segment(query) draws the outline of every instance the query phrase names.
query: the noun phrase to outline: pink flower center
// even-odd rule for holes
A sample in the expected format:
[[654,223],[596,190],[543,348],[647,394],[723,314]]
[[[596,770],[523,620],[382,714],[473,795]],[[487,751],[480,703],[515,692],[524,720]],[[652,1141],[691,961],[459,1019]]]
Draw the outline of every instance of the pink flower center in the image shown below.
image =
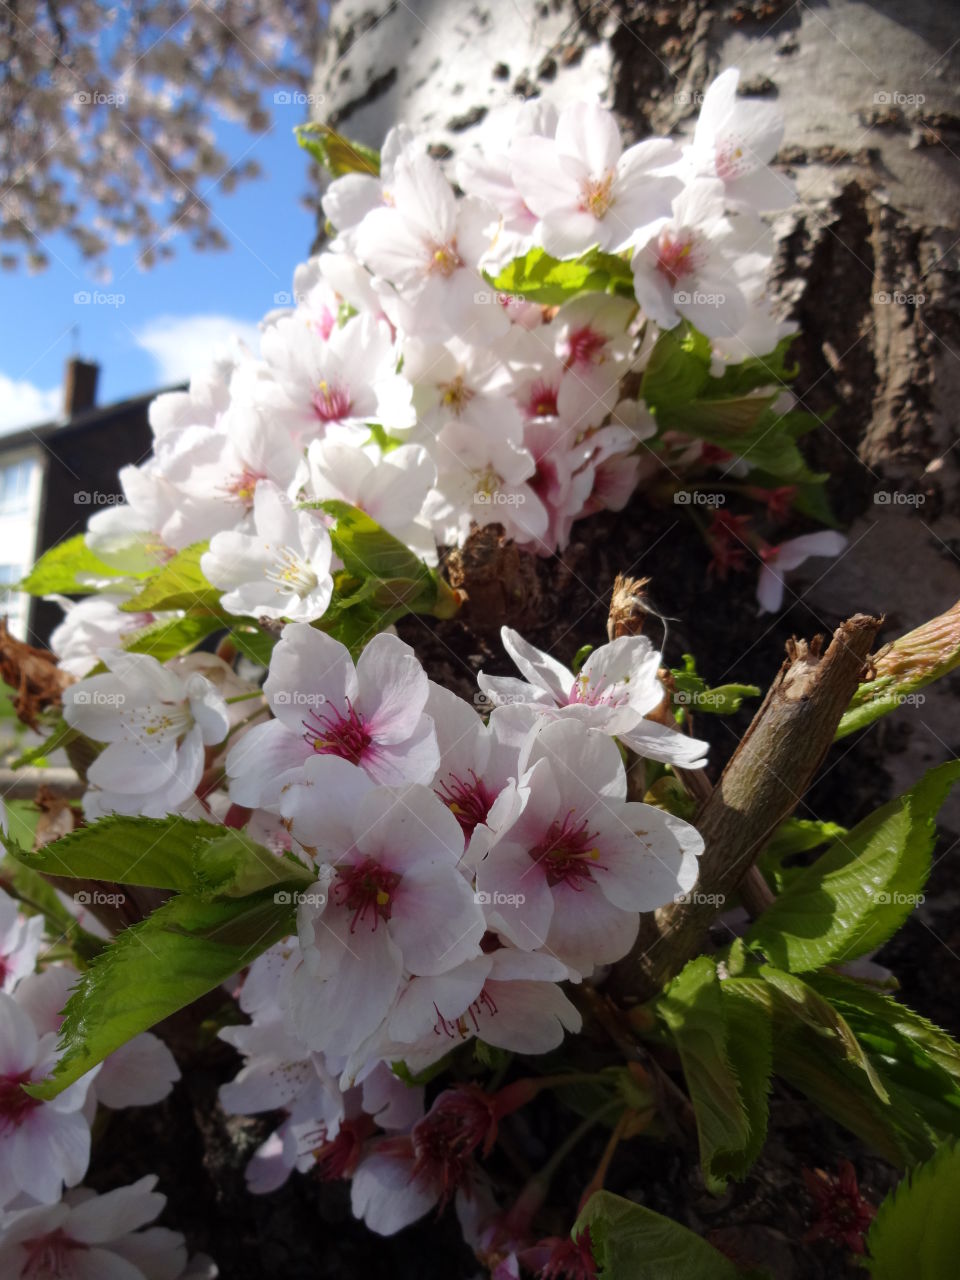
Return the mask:
[[337,904],[354,913],[350,927],[351,934],[355,932],[359,924],[369,916],[371,931],[375,931],[380,920],[389,921],[392,911],[392,900],[402,875],[383,867],[370,858],[358,863],[337,868],[338,883],[333,887],[333,896]]
[[679,280],[694,273],[697,268],[697,258],[695,252],[695,241],[692,233],[687,232],[677,235],[666,229],[660,233],[656,253],[656,268],[667,278],[671,285],[676,285]]
[[607,870],[599,861],[600,851],[595,845],[596,833],[590,833],[586,818],[577,823],[574,816],[575,810],[571,809],[563,817],[552,822],[542,840],[528,852],[531,860],[542,867],[550,887],[562,883],[579,892],[586,883],[594,883],[594,869]]
[[587,180],[581,185],[580,210],[590,214],[597,219],[601,219],[605,216],[613,202],[612,197],[612,188],[615,172],[611,170],[600,180],[591,179]]
[[311,710],[308,719],[301,721],[305,730],[304,738],[316,753],[336,755],[359,766],[372,740],[363,720],[350,701],[346,699],[347,711],[345,715],[334,708],[323,714]]
[[474,1085],[445,1091],[437,1098],[428,1114],[413,1127],[412,1136],[415,1158],[413,1177],[426,1176],[432,1184],[440,1188],[439,1208],[443,1208],[468,1178],[472,1153],[482,1145],[487,1152],[496,1138],[495,1102]]
[[229,477],[221,489],[229,497],[241,503],[246,507],[252,507],[255,489],[258,482],[266,477],[265,473],[257,472],[248,467],[244,467],[240,472]]
[[466,1039],[470,1033],[467,1023],[468,1018],[472,1023],[474,1032],[479,1033],[479,1016],[485,1008],[492,1016],[498,1012],[496,1003],[484,987],[477,999],[453,1022],[441,1014],[435,1003],[434,1007],[438,1017],[434,1029],[434,1034],[439,1035],[443,1034],[452,1039],[458,1036],[462,1039]]
[[466,837],[470,837],[477,825],[482,824],[486,819],[494,800],[492,796],[474,771],[470,769],[469,774],[470,781],[465,781],[451,773],[447,781],[434,788],[435,794],[446,804],[457,819]]
[[568,696],[568,705],[575,704],[610,706],[619,706],[629,701],[629,692],[623,683],[616,681],[609,683],[606,675],[601,673],[595,680],[591,681],[582,673],[576,678]]
[[438,274],[446,278],[452,276],[454,272],[464,265],[458,251],[456,240],[453,239],[445,244],[433,243],[430,247],[430,261],[428,269],[428,273],[433,275]]
[[475,392],[464,383],[463,376],[458,374],[449,384],[441,384],[443,387],[442,404],[457,416],[461,414],[465,406],[474,396]]
[[324,380],[316,385],[312,398],[312,403],[316,418],[325,423],[341,420],[350,416],[353,406],[351,397],[347,389],[337,384],[332,384]]
[[19,1274],[22,1280],[52,1280],[56,1277],[73,1277],[75,1271],[71,1255],[78,1250],[88,1250],[90,1246],[67,1236],[61,1228],[42,1237],[24,1241],[22,1246],[27,1256],[25,1265]]
[[755,167],[752,157],[747,153],[736,137],[728,137],[717,141],[715,149],[715,166],[717,177],[727,182],[740,177]]
[[27,1115],[42,1104],[39,1100],[27,1095],[20,1086],[31,1082],[31,1077],[27,1072],[16,1076],[0,1076],[0,1132],[18,1128],[23,1122]]
[[556,1243],[546,1264],[538,1273],[538,1280],[596,1280],[597,1273],[596,1266],[592,1253],[589,1228],[585,1228],[576,1241],[565,1239]]
[[324,340],[328,339],[336,323],[336,316],[328,307],[324,306],[320,316],[314,323],[315,329]]
[[564,364],[568,368],[602,363],[604,349],[609,341],[606,335],[587,325],[570,333],[567,339],[567,353]]
[[373,1134],[375,1125],[369,1116],[361,1114],[354,1120],[343,1121],[335,1138],[329,1140],[325,1126],[308,1135],[301,1144],[306,1146],[316,1163],[311,1171],[323,1181],[340,1180],[353,1174],[365,1140]]
[[527,414],[531,417],[553,417],[558,416],[558,388],[549,384],[542,380],[537,380],[530,389],[526,405]]

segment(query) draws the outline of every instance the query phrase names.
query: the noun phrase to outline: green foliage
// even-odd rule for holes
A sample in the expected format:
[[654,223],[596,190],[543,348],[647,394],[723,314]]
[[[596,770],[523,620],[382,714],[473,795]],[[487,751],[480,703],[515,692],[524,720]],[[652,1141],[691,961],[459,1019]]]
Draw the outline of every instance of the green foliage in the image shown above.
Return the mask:
[[37,873],[171,890],[206,898],[218,896],[239,897],[274,885],[311,883],[314,875],[294,859],[280,859],[242,833],[216,824],[184,819],[178,815],[159,819],[111,815],[55,840],[34,853],[7,839],[8,855]]
[[835,736],[838,740],[857,730],[865,728],[884,715],[905,704],[920,705],[925,700],[919,691],[957,668],[960,663],[960,602],[949,610],[896,640],[877,657],[874,676],[859,686],[840,722]]
[[68,1000],[61,1030],[62,1055],[52,1076],[28,1089],[32,1096],[50,1100],[120,1046],[212,990],[295,929],[295,909],[290,895],[267,890],[245,898],[207,901],[185,895],[173,897],[142,922],[123,931],[86,969]]
[[147,579],[139,592],[121,606],[123,610],[131,612],[160,612],[172,610],[186,610],[219,613],[221,593],[207,581],[200,567],[200,559],[210,544],[202,541],[179,552],[166,564]]
[[799,974],[863,955],[887,939],[902,924],[918,900],[929,873],[936,834],[935,817],[949,791],[960,776],[960,761],[954,760],[933,769],[911,790],[880,808],[846,834],[838,837],[815,863],[791,877],[782,894],[751,928],[744,941],[783,968]]
[[77,534],[46,551],[24,580],[18,584],[18,589],[38,597],[55,593],[74,595],[94,593],[102,589],[112,580],[131,576],[103,563],[86,545],[84,534]]
[[940,1148],[928,1162],[912,1170],[909,1175],[882,1203],[867,1236],[868,1258],[867,1267],[873,1280],[943,1280],[956,1274],[960,1243],[960,1217],[957,1213],[957,1193],[960,1186],[960,1143],[948,1143]]
[[592,1195],[579,1216],[572,1232],[573,1238],[577,1240],[583,1230],[589,1228],[592,1251],[597,1264],[599,1280],[738,1280],[740,1273],[731,1261],[701,1238],[678,1223],[635,1203],[605,1191],[598,1191]]
[[409,612],[424,613],[439,617],[453,617],[458,607],[457,597],[442,577],[363,511],[338,499],[303,505],[320,508],[336,518],[336,525],[329,531],[334,549],[345,567],[334,576],[334,592],[326,613],[317,625],[357,654],[373,635]]
[[680,975],[667,986],[656,1007],[669,1028],[680,1055],[697,1122],[703,1173],[708,1190],[721,1192],[728,1177],[743,1178],[762,1147],[766,1134],[769,1084],[772,1058],[770,1020],[763,1008],[742,995],[729,981],[720,982],[714,960],[704,955],[688,963]]
[[847,834],[847,828],[835,823],[791,817],[785,820],[777,829],[757,859],[757,865],[770,882],[776,893],[781,893],[790,882],[803,872],[803,868],[785,868],[783,864],[787,858],[812,851]]
[[[810,416],[796,413],[780,414],[772,406],[780,390],[776,384],[791,375],[785,366],[785,343],[767,360],[752,359],[728,368],[720,379],[710,376],[711,343],[686,322],[660,334],[643,375],[641,394],[662,429],[676,430],[708,442],[746,460],[755,469],[774,478],[776,484],[818,482],[824,478],[809,471],[795,443],[796,436],[816,423]],[[754,394],[762,387],[772,388],[768,396]]]
[[224,623],[216,613],[198,613],[154,622],[127,636],[123,647],[128,651],[148,654],[161,663],[190,652],[210,635],[223,628]]
[[675,688],[674,702],[678,707],[720,715],[733,714],[739,710],[744,699],[760,696],[761,690],[756,686],[732,683],[712,688],[697,674],[695,657],[690,654],[682,654],[683,669],[671,669]]
[[512,261],[493,279],[488,278],[492,288],[501,293],[521,296],[530,301],[548,305],[559,305],[585,292],[618,291],[633,298],[632,272],[629,263],[623,258],[593,249],[576,260],[564,261],[555,259],[540,248],[533,248],[525,255]]
[[31,852],[8,840],[8,854],[38,879],[45,874],[170,890],[176,894],[144,921],[124,931],[92,961],[69,999],[60,1038],[64,1051],[53,1075],[33,1090],[37,1097],[51,1098],[126,1041],[207,993],[294,929],[297,897],[314,879],[313,872],[291,856],[279,858],[239,831],[175,816],[162,819],[110,816]]
[[344,137],[325,124],[317,122],[296,125],[294,132],[299,146],[308,152],[317,163],[335,178],[354,173],[377,177],[380,172],[380,156],[379,152],[361,143]]

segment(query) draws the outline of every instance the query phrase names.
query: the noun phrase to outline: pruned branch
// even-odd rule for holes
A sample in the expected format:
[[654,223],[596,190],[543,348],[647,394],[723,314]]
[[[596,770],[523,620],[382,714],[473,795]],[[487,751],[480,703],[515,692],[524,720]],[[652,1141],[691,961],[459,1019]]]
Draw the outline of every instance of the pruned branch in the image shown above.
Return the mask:
[[747,732],[697,816],[696,824],[706,842],[696,891],[686,901],[674,903],[642,919],[640,938],[631,953],[615,967],[610,988],[622,999],[648,1000],[700,950],[706,932],[717,911],[715,903],[729,901],[737,892],[772,833],[802,799],[833,741],[836,728],[856,688],[882,619],[856,614],[837,629],[827,650],[822,652],[822,638],[788,642],[786,659]]

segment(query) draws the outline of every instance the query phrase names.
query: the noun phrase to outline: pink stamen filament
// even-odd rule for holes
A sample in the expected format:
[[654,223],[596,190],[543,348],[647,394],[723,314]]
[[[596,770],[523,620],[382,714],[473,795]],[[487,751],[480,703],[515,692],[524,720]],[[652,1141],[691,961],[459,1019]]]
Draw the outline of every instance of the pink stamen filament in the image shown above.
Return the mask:
[[338,867],[336,871],[338,882],[333,888],[332,895],[337,904],[353,912],[350,928],[350,933],[355,933],[358,926],[369,914],[371,931],[375,931],[381,919],[387,922],[391,917],[394,893],[402,878],[400,874],[383,867],[372,859],[368,858],[359,863]]
[[552,822],[542,840],[528,852],[532,861],[542,866],[549,885],[565,884],[576,891],[581,891],[585,884],[594,882],[594,870],[608,870],[599,860],[600,852],[595,843],[597,833],[590,833],[586,818],[576,823],[574,816],[575,810],[571,809],[563,817]]
[[322,715],[316,711],[310,711],[307,718],[301,722],[306,732],[302,736],[317,754],[332,754],[359,765],[372,740],[362,718],[347,697],[346,702],[347,711],[345,716],[334,708]]

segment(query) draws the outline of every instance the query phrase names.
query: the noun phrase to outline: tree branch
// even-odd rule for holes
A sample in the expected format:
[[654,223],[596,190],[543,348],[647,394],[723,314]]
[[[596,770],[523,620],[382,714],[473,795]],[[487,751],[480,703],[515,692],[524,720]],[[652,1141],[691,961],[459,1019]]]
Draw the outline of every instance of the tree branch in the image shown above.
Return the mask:
[[[786,659],[742,741],[697,816],[696,825],[706,841],[696,888],[687,901],[676,902],[642,918],[640,935],[631,953],[614,968],[609,990],[620,999],[648,1000],[699,951],[719,904],[731,900],[750,873],[756,857],[779,824],[789,816],[806,791],[832,743],[836,728],[854,693],[882,619],[856,614],[837,629],[828,648],[822,653],[822,638],[788,642]],[[753,904],[762,909],[764,895],[753,893]]]

